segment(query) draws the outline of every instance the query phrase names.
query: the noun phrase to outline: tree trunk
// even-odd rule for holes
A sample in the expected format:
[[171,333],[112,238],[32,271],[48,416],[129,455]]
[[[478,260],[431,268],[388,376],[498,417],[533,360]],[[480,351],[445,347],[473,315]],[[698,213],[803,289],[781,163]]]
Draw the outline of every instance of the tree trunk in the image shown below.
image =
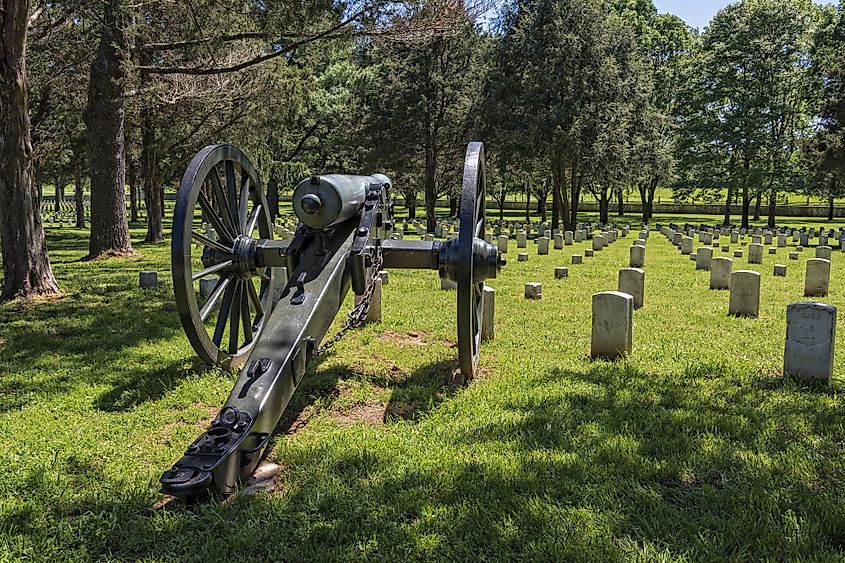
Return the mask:
[[25,51],[29,0],[6,0],[0,12],[0,244],[2,251],[4,278],[0,300],[4,301],[16,298],[60,293],[49,261],[44,233],[37,204],[37,190],[34,181],[30,124],[27,103]]
[[768,207],[768,217],[767,226],[770,228],[776,228],[776,214],[777,196],[777,192],[776,188],[772,185],[769,196]]
[[[82,155],[78,153],[74,155],[74,194],[76,214],[76,228],[85,228],[84,192],[84,188],[82,176]],[[76,151],[80,151],[78,147]]]
[[458,213],[458,198],[455,196],[449,196],[450,213],[450,217],[457,217]]
[[436,216],[435,212],[436,200],[436,152],[430,142],[426,151],[425,160],[424,183],[424,191],[426,218],[426,229],[427,233],[434,233],[436,226]]
[[751,197],[749,197],[747,192],[747,188],[743,187],[742,204],[742,212],[741,227],[745,228],[749,228],[749,219],[751,203]]
[[537,211],[540,215],[541,218],[541,222],[545,224],[547,221],[547,195],[543,195],[543,197],[538,199]]
[[100,43],[91,67],[87,104],[83,113],[86,125],[89,148],[91,183],[91,228],[88,258],[93,259],[104,253],[115,255],[133,254],[128,227],[125,205],[124,73],[121,67],[120,52],[126,50],[127,46],[123,31],[124,18],[119,15],[115,0],[105,6],[100,32]]
[[754,216],[753,221],[760,221],[762,202],[762,193],[758,193],[755,204],[754,211]]
[[58,214],[62,212],[61,206],[62,201],[63,203],[63,189],[59,187],[61,184],[61,180],[58,176],[54,181],[54,212]]
[[731,207],[734,193],[734,189],[729,186],[727,192],[727,196],[725,206],[723,222],[723,226],[729,226],[731,222]]
[[618,199],[618,216],[623,217],[624,215],[624,198],[622,190],[620,188],[615,192]]
[[267,199],[271,221],[275,222],[275,220],[279,215],[279,188],[278,183],[275,178],[270,178],[267,185]]
[[137,167],[135,159],[130,158],[128,165],[129,170],[128,174],[130,209],[130,220],[133,224],[138,222],[138,202],[137,173]]
[[602,190],[599,199],[599,221],[605,225],[609,223],[609,199],[607,190]]
[[147,108],[142,119],[142,161],[144,180],[144,187],[146,202],[148,227],[145,242],[158,242],[163,240],[162,215],[163,204],[160,177],[160,170],[157,152],[157,142],[153,112],[152,108]]
[[562,205],[561,206],[562,192],[561,185],[562,183],[560,162],[556,159],[553,159],[551,163],[553,180],[552,193],[553,205],[552,212],[552,219],[551,228],[554,230],[559,229]]
[[531,219],[530,214],[531,210],[530,203],[530,196],[531,192],[529,187],[526,186],[526,194],[525,217],[525,221],[530,223]]
[[574,230],[578,223],[578,216],[580,200],[581,181],[574,162],[570,170],[570,188],[569,193],[570,211],[570,215],[567,226],[567,230]]
[[416,219],[417,200],[416,193],[405,193],[405,198],[406,206],[408,210],[408,215],[409,219]]
[[499,206],[499,221],[502,222],[504,221],[504,209],[505,197],[503,196],[502,198],[498,200]]
[[648,199],[647,204],[647,221],[650,221],[653,217],[653,212],[654,200],[659,181],[656,177],[651,182],[648,187],[648,191],[647,196]]
[[835,198],[834,196],[830,196],[828,203],[828,221],[831,222],[834,220],[835,210]]

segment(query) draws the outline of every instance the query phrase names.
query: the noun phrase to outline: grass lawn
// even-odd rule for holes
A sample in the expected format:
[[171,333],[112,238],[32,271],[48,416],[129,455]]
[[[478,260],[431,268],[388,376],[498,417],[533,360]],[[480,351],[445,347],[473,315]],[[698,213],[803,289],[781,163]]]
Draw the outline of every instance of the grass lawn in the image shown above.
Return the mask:
[[[733,267],[762,271],[763,304],[759,320],[727,317],[728,292],[708,291],[708,278],[655,231],[647,243],[645,308],[635,312],[634,353],[617,363],[588,360],[591,294],[616,288],[617,270],[626,266],[634,233],[575,267],[569,256],[586,248],[583,242],[541,258],[529,241],[530,261],[518,264],[513,240],[507,268],[490,285],[496,288],[496,340],[482,346],[480,378],[453,392],[444,383],[456,365],[455,292],[441,291],[434,271],[393,271],[384,292],[384,322],[354,332],[309,370],[280,427],[268,458],[283,467],[273,493],[240,495],[192,507],[159,506],[158,478],[207,424],[232,387],[234,375],[218,370],[198,374],[192,370],[192,354],[174,309],[169,269],[169,243],[135,246],[139,257],[86,263],[87,232],[68,228],[49,230],[48,245],[64,299],[5,305],[0,313],[0,559],[197,561],[340,560],[568,560],[591,561],[842,560],[845,556],[845,388],[838,378],[827,388],[803,388],[781,378],[786,304],[802,299],[804,265],[812,250],[789,262],[785,248],[759,266],[737,259]],[[845,310],[845,255],[835,251],[830,295],[822,300]],[[137,289],[139,269],[157,269],[164,284],[150,292]],[[525,281],[543,282],[543,301],[523,300]],[[845,376],[842,326],[835,374]],[[787,278],[772,277],[774,262],[789,264]],[[554,280],[553,267],[570,265],[569,279]],[[137,226],[132,237],[141,241],[145,229]]]

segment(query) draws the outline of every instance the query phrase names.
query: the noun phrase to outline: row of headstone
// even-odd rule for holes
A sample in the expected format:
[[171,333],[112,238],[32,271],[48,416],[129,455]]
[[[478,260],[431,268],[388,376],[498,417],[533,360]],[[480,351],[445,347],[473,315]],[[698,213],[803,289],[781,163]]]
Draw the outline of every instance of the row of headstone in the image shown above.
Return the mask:
[[[695,254],[696,269],[710,270],[710,289],[731,289],[731,297],[728,314],[755,317],[759,316],[760,288],[760,273],[747,270],[732,272],[733,260],[726,257],[713,258],[711,247],[700,247]],[[816,258],[808,260],[806,267],[804,297],[825,296],[829,290],[831,257],[831,247],[819,246],[816,250]],[[752,243],[749,248],[748,263],[755,264],[762,264],[762,244]],[[786,265],[776,264],[772,275],[782,277],[786,275]],[[678,233],[670,229],[663,233],[674,243],[678,240]],[[681,242],[688,241],[690,237],[683,237]]]

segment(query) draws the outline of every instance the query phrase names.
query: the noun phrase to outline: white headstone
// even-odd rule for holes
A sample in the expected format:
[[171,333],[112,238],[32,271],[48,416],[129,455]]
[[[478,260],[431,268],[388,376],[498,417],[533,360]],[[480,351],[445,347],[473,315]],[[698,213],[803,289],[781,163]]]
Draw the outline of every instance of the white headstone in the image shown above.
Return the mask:
[[508,245],[508,237],[504,235],[500,235],[498,238],[498,251],[501,253],[507,253]]
[[732,273],[731,277],[729,307],[729,315],[755,317],[759,317],[760,301],[760,275],[757,271],[741,270]]
[[696,253],[696,270],[710,270],[712,259],[712,249],[707,247],[700,247]]
[[798,302],[787,305],[787,326],[784,359],[784,375],[810,380],[828,381],[832,377],[833,369],[836,320],[836,308],[830,305],[812,302]]
[[537,239],[538,247],[538,255],[549,255],[549,245],[550,239],[546,237],[541,237]]
[[633,268],[643,268],[645,264],[645,247],[643,246],[635,245],[630,248],[629,266]]
[[732,259],[725,257],[718,257],[711,260],[710,277],[710,289],[715,289],[719,290],[726,289],[730,289],[730,281],[732,270]]
[[634,309],[638,309],[644,306],[644,285],[645,271],[639,268],[626,268],[619,270],[618,281],[618,291],[632,296]]
[[536,300],[542,299],[542,284],[533,282],[529,282],[525,284],[524,295],[525,299]]
[[144,289],[148,289],[157,286],[159,282],[158,280],[157,271],[141,271],[139,275],[139,282],[140,288]]
[[558,279],[568,277],[568,267],[556,267],[554,271],[555,278]]
[[831,260],[832,256],[832,251],[831,247],[827,246],[818,246],[816,248],[815,257],[828,260]]
[[831,264],[830,260],[815,258],[807,261],[806,269],[805,286],[804,296],[808,297],[813,296],[823,296],[827,295],[829,288],[830,268]]
[[762,264],[763,256],[763,245],[758,243],[752,243],[748,248],[748,264]]
[[591,357],[598,358],[614,359],[631,353],[633,340],[633,298],[630,294],[618,292],[603,292],[592,295],[592,318]]

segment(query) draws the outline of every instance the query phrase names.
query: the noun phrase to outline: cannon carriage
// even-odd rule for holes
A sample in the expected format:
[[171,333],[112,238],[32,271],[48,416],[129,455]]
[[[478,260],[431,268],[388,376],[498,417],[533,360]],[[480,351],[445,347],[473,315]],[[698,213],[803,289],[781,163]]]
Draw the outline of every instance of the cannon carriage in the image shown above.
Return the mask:
[[[210,491],[231,492],[255,470],[275,428],[312,359],[337,340],[333,337],[322,343],[350,288],[359,299],[342,332],[361,324],[366,314],[380,270],[395,268],[430,269],[457,285],[458,380],[470,380],[477,369],[480,340],[483,282],[495,276],[504,263],[495,246],[485,242],[485,179],[483,143],[471,143],[467,149],[461,190],[458,235],[450,240],[395,240],[379,236],[393,229],[392,182],[382,174],[363,176],[333,174],[306,178],[294,190],[293,207],[299,223],[291,240],[274,240],[270,213],[257,172],[243,153],[230,145],[212,145],[199,152],[185,172],[177,196],[172,239],[172,267],[176,307],[189,341],[202,362],[240,369],[233,390],[209,428],[189,446],[185,453],[160,479],[163,492],[182,498],[193,498]],[[201,282],[211,286],[203,298],[199,286]],[[283,266],[287,272],[286,283],[277,279]],[[205,233],[200,232],[202,222],[212,227]]]

